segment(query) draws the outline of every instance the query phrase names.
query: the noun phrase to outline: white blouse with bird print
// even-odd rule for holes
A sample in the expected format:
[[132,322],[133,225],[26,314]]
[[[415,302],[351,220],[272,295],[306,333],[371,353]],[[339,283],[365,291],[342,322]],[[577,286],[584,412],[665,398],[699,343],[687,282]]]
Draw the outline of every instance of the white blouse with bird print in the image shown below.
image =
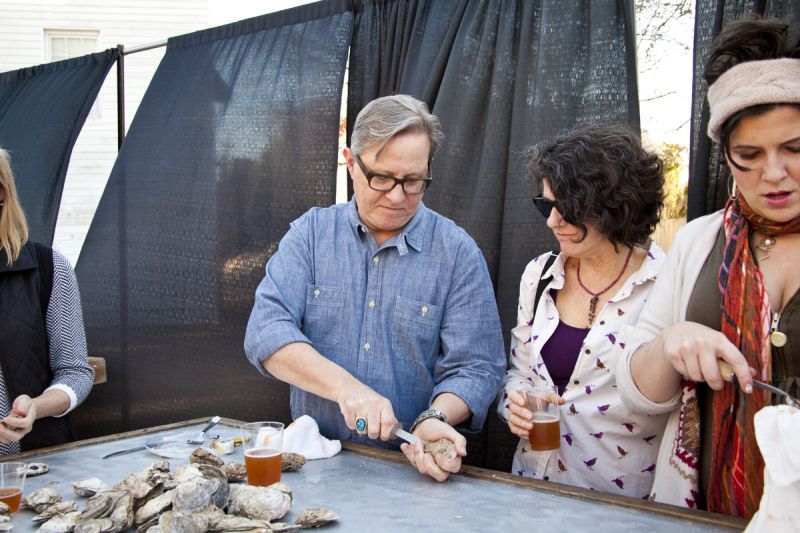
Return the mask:
[[[558,450],[542,452],[531,451],[528,439],[520,439],[513,461],[512,473],[584,488],[599,490],[639,498],[647,498],[652,484],[656,456],[668,415],[647,416],[630,414],[623,405],[617,388],[614,373],[617,361],[624,361],[625,345],[617,340],[621,325],[635,323],[651,289],[664,258],[664,252],[653,242],[639,270],[630,276],[600,312],[583,342],[572,375],[562,396],[565,402],[560,408],[560,446]],[[507,391],[529,389],[538,382],[554,385],[539,352],[558,326],[559,314],[550,292],[564,287],[564,257],[560,254],[550,269],[551,277],[534,314],[532,308],[537,288],[548,253],[528,263],[521,279],[517,325],[512,331],[510,362],[497,412],[506,422],[508,413]]]

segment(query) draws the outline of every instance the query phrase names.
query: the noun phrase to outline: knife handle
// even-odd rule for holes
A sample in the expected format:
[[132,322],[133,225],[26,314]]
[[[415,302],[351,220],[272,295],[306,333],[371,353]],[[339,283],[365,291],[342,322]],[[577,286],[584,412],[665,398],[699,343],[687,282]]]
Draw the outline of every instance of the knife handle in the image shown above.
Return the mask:
[[737,382],[736,376],[734,371],[730,364],[729,364],[723,360],[718,360],[719,367],[723,380],[731,383],[736,384]]

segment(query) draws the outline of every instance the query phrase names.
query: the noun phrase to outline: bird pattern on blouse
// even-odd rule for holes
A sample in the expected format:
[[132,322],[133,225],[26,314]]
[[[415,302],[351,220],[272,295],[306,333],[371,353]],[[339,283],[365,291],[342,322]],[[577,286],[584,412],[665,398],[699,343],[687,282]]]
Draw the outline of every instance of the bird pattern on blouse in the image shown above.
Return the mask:
[[[520,439],[512,470],[516,474],[641,498],[648,496],[652,482],[659,437],[666,421],[664,416],[631,415],[622,404],[613,375],[617,361],[625,352],[625,344],[619,341],[619,330],[623,324],[634,322],[645,301],[663,257],[663,252],[653,243],[639,271],[632,276],[600,312],[594,325],[585,339],[575,368],[563,396],[565,402],[561,407],[561,448],[550,452],[531,451],[527,439]],[[541,348],[557,327],[559,316],[549,290],[545,291],[534,316],[531,307],[545,257],[538,258],[528,265],[521,283],[517,326],[512,331],[511,366],[506,375],[504,401],[498,408],[499,414],[506,420],[508,391],[527,388],[536,383],[552,381],[540,355]],[[563,258],[553,263],[550,289],[560,289],[564,283]]]
[[[86,340],[76,279],[68,260],[54,249],[53,254],[53,282],[50,299],[45,316],[45,325],[49,341],[51,367],[55,369],[52,384],[68,388],[73,392],[76,398],[76,405],[82,402],[88,395],[91,389],[93,380],[93,372],[86,360]],[[2,372],[0,370],[0,419],[5,418],[11,411],[13,399],[9,397]],[[6,455],[20,453],[20,442],[12,443],[0,443],[0,455]]]

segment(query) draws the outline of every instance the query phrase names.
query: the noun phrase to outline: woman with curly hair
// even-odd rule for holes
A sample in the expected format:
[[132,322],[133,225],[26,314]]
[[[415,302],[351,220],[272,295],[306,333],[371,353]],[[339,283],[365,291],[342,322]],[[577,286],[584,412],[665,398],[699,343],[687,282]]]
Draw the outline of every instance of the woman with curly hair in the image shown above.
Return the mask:
[[[663,251],[649,238],[657,223],[663,200],[662,164],[658,156],[643,150],[638,135],[625,125],[587,125],[534,147],[529,154],[530,174],[542,194],[533,199],[561,247],[558,255],[544,254],[529,263],[521,278],[517,325],[512,331],[510,365],[498,411],[513,433],[521,437],[513,462],[514,474],[641,498],[649,494],[657,447],[667,416],[636,416],[623,406],[615,385],[614,368],[625,347],[616,342],[621,325],[635,321],[651,289],[663,259]],[[532,412],[526,407],[525,392],[540,384],[556,385],[560,396],[560,448],[552,451],[533,451],[527,437],[532,425]]]
[[[748,518],[758,509],[763,490],[764,462],[757,445],[753,422],[755,413],[776,400],[768,393],[752,390],[752,376],[797,394],[800,381],[800,276],[796,275],[800,254],[800,32],[780,20],[747,20],[730,23],[718,36],[707,59],[704,76],[709,85],[709,136],[720,144],[736,187],[724,210],[693,220],[678,233],[638,326],[625,337],[631,354],[618,370],[619,388],[628,406],[640,413],[671,414],[658,458],[653,494],[655,500]],[[741,388],[723,382],[719,363],[722,359],[733,368]]]
[[72,428],[66,415],[86,398],[92,387],[94,372],[89,364],[79,296],[74,272],[66,259],[56,251],[28,240],[28,227],[16,190],[8,153],[0,148],[0,456],[75,440]]

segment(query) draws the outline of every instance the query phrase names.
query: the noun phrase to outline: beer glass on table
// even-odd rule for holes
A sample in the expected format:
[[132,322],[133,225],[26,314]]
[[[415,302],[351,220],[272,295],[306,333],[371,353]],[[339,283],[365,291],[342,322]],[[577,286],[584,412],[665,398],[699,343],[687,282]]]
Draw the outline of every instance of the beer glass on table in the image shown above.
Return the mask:
[[242,425],[244,457],[249,485],[260,486],[267,486],[280,481],[281,475],[282,444],[284,425],[279,422],[266,421],[249,423]]
[[27,472],[27,464],[18,462],[9,462],[7,463],[0,463],[0,501],[8,505],[12,513],[17,512],[19,508],[25,479]]
[[533,412],[533,427],[528,431],[531,449],[535,451],[546,451],[558,449],[560,445],[560,411],[558,403],[558,395],[556,386],[539,385],[526,392],[527,408]]

